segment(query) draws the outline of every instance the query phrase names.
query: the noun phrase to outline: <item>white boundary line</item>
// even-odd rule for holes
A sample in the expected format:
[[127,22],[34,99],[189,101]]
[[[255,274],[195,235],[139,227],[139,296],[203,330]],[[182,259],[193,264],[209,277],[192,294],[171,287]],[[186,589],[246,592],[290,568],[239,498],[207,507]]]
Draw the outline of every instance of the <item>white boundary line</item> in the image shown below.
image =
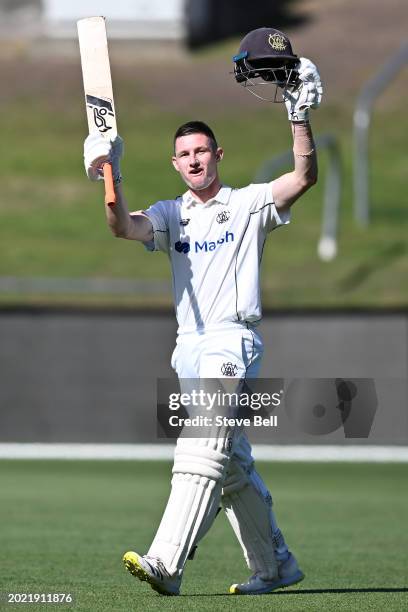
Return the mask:
[[[49,459],[84,460],[172,460],[174,451],[174,445],[166,444],[73,444],[60,443],[56,444],[42,443],[0,443],[0,459]],[[404,446],[345,445],[256,445],[252,446],[254,457],[258,460],[273,461],[310,462],[393,462],[404,463],[408,462],[408,447]]]

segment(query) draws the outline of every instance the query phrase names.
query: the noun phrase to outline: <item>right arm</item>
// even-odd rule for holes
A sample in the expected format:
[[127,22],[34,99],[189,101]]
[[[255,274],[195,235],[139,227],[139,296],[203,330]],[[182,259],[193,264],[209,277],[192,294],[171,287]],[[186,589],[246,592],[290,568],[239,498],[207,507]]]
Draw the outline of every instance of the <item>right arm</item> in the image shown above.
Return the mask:
[[115,192],[118,200],[114,206],[105,205],[105,209],[108,226],[115,237],[144,242],[150,242],[153,238],[153,227],[150,220],[144,211],[137,211],[129,213],[128,206],[125,198],[123,192],[122,184],[120,183],[115,186]]
[[111,142],[98,133],[92,133],[86,139],[84,145],[84,162],[87,175],[92,181],[103,180],[103,163],[109,161],[112,165],[112,170],[115,184],[116,203],[112,205],[105,205],[106,216],[108,225],[114,236],[122,238],[144,242],[150,242],[153,238],[153,225],[144,211],[129,212],[121,183],[120,160],[123,155],[123,140],[118,136]]

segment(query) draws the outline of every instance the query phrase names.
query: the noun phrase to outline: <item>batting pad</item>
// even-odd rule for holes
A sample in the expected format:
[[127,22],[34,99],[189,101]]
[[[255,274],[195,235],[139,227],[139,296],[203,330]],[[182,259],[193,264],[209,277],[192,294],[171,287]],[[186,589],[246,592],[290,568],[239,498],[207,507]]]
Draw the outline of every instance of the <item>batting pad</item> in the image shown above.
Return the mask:
[[205,440],[179,439],[176,449],[173,470],[172,487],[169,499],[157,533],[147,555],[161,559],[171,575],[181,575],[188,556],[191,550],[205,534],[211,526],[217,513],[220,502],[222,486],[229,458],[229,454],[225,452],[220,452],[217,448],[223,449],[224,441],[211,439]]
[[264,484],[264,491],[259,490],[258,482],[253,482],[253,475],[259,478],[254,469],[249,475],[244,471],[236,461],[231,461],[228,468],[228,473],[224,483],[222,502],[226,515],[242,547],[247,564],[253,573],[259,573],[262,578],[271,580],[276,577],[278,573],[277,559],[275,553],[275,541],[273,531],[274,518],[271,507],[272,503],[271,497]]

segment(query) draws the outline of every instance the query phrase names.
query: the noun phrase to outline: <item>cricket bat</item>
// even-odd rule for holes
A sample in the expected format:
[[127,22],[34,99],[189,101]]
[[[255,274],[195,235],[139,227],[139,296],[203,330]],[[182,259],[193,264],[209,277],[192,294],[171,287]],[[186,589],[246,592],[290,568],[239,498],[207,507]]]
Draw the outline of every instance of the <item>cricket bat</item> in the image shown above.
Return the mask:
[[[107,139],[113,141],[117,135],[116,115],[114,104],[112,83],[109,59],[105,18],[100,16],[81,19],[77,23],[84,88],[86,108],[89,133],[98,131]],[[105,190],[105,204],[112,206],[116,204],[116,195],[114,189],[111,163],[106,162],[103,167]]]

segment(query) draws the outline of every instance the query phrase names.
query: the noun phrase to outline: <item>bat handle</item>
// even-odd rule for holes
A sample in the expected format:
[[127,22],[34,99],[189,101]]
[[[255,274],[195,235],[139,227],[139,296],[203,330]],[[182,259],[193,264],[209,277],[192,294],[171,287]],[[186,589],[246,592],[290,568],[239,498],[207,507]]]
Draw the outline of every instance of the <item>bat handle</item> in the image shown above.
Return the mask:
[[103,166],[103,170],[105,189],[105,204],[109,206],[114,206],[116,203],[116,196],[114,188],[114,184],[112,170],[112,165],[109,163],[105,163]]

